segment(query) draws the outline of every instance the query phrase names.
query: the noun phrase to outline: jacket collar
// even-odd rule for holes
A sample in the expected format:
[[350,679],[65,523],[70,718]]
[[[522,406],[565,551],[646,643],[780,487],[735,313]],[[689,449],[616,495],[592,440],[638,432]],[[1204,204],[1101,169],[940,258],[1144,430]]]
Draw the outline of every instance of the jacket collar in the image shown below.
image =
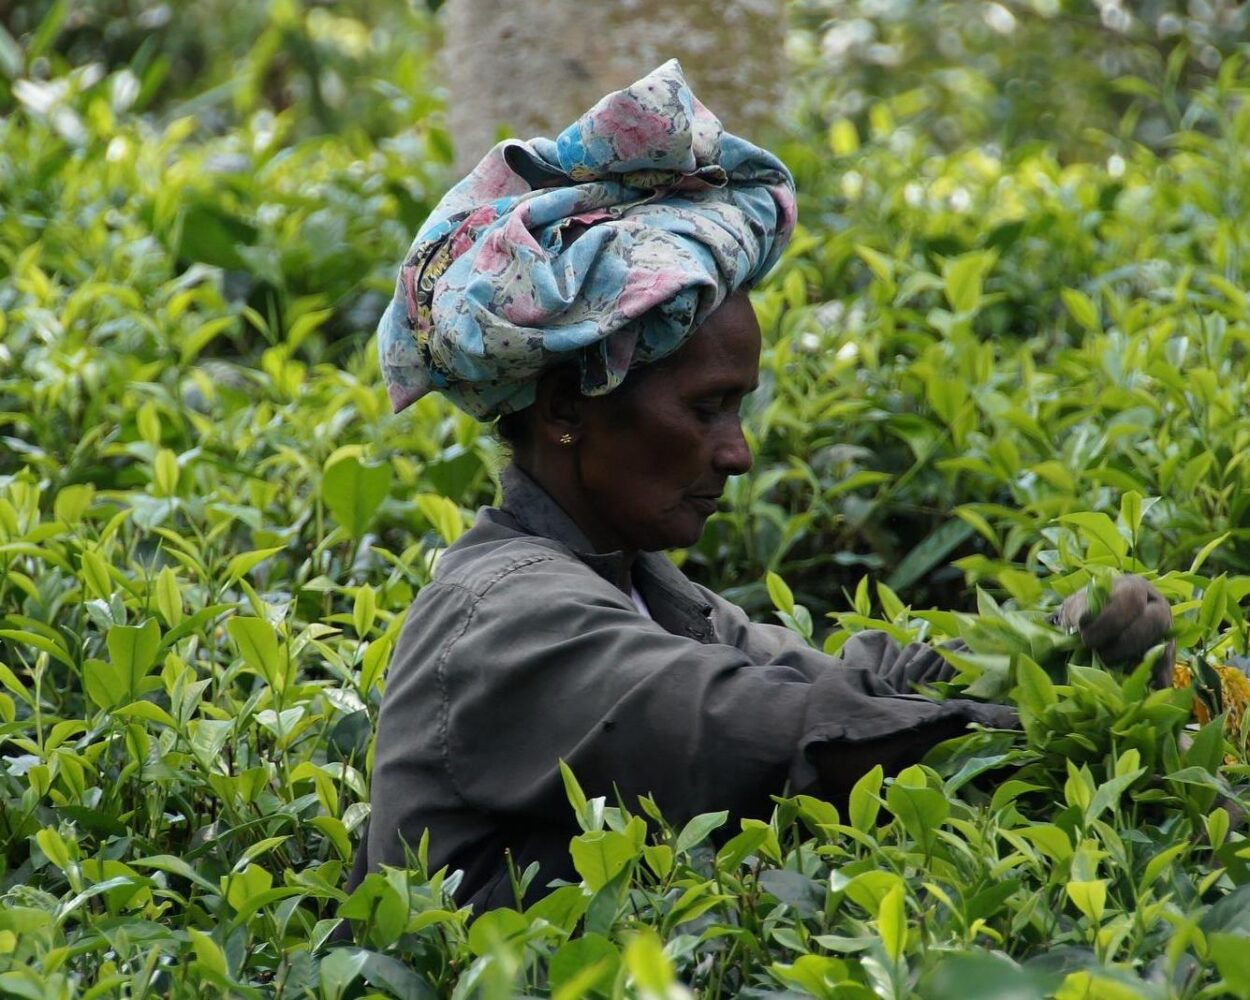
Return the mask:
[[703,642],[713,641],[710,619],[712,607],[690,580],[662,552],[639,552],[635,559],[632,573],[622,550],[599,554],[572,519],[534,479],[514,464],[509,464],[502,473],[503,501],[500,508],[530,534],[551,539],[563,545],[594,571],[628,595],[635,583],[655,621],[671,632],[689,636]]
[[598,553],[578,526],[550,495],[530,476],[514,464],[510,464],[502,473],[503,499],[501,509],[515,519],[528,533],[558,541],[603,577],[628,594],[631,588],[630,573],[625,554],[621,551]]

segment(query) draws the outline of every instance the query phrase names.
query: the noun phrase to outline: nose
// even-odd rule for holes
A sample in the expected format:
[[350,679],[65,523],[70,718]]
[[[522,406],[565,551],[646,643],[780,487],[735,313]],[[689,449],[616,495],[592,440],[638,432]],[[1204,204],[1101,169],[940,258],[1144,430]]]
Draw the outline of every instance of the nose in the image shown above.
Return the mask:
[[731,418],[723,422],[724,429],[716,442],[713,458],[717,471],[726,475],[737,475],[746,473],[752,468],[753,458],[750,446],[745,437],[740,419],[735,413]]

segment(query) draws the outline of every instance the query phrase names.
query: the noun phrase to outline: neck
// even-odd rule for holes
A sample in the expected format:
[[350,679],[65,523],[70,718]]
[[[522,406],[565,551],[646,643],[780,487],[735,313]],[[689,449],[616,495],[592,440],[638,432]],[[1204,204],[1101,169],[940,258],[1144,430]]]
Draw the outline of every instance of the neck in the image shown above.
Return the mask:
[[524,455],[518,449],[512,462],[539,485],[560,507],[587,539],[595,553],[621,553],[626,568],[632,568],[638,549],[632,548],[614,533],[607,530],[586,501],[578,481],[576,455],[571,453],[550,457],[546,456]]

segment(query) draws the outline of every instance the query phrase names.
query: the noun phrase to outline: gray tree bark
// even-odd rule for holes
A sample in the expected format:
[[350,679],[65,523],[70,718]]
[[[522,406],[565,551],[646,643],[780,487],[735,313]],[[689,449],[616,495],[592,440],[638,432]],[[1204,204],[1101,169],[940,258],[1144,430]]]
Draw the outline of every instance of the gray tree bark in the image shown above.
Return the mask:
[[606,93],[629,85],[669,58],[678,58],[697,97],[733,131],[758,142],[773,130],[782,98],[784,81],[784,10],[780,0],[451,0],[445,7],[444,73],[449,91],[449,127],[456,146],[456,166],[464,173],[503,135],[553,137]]

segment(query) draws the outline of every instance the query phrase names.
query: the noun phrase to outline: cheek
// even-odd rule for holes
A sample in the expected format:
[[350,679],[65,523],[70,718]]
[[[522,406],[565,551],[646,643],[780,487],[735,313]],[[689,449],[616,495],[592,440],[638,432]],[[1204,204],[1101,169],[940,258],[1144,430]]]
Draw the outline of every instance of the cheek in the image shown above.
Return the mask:
[[657,496],[684,491],[701,477],[701,443],[699,437],[679,421],[649,420],[636,433],[623,435],[613,466],[622,474],[627,473],[648,492]]
[[582,456],[581,474],[584,485],[600,496],[600,503],[611,508],[649,505],[667,480],[664,456],[658,455],[655,448],[629,434],[618,434]]
[[699,439],[679,422],[648,417],[616,428],[601,439],[601,443],[583,455],[582,476],[585,485],[599,495],[601,506],[622,511],[630,510],[637,516],[655,516],[679,503],[681,495],[701,477]]

